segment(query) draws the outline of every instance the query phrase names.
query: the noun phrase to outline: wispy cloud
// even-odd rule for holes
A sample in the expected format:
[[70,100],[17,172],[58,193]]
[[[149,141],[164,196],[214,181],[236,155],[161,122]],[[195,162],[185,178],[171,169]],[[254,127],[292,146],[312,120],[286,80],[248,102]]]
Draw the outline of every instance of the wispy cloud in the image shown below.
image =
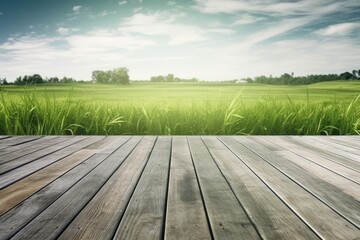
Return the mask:
[[0,15],[3,15],[3,12],[0,12]]
[[157,45],[155,41],[140,36],[136,36],[129,34],[125,34],[121,32],[116,30],[111,30],[104,29],[100,30],[94,30],[82,35],[75,35],[67,37],[66,39],[70,46],[70,50],[77,53],[82,52],[91,52],[106,53],[115,52],[118,50],[129,50],[143,48],[149,46]]
[[132,16],[123,20],[119,29],[119,30],[126,33],[135,33],[143,35],[156,36],[164,36],[169,39],[168,44],[175,45],[206,40],[205,32],[200,28],[196,26],[192,25],[188,25],[177,23],[176,19],[185,15],[181,14],[178,14],[162,12],[155,12],[146,14],[142,13],[136,13]]
[[78,31],[78,29],[76,28],[70,28],[60,27],[55,31],[62,35],[67,35],[74,32]]
[[167,2],[167,5],[172,6],[176,5],[177,4],[176,1],[171,0]]
[[303,0],[282,2],[278,0],[208,0],[195,0],[195,4],[194,8],[201,12],[210,14],[219,13],[227,13],[232,14],[242,12],[263,13],[290,16],[300,16],[318,14],[324,14],[339,11],[348,10],[359,5],[358,0],[346,0],[342,1],[330,0],[319,0],[315,1],[311,0]]
[[320,29],[314,32],[316,33],[323,36],[343,36],[348,35],[356,31],[357,32],[359,32],[360,30],[360,24],[358,21],[357,23],[353,22],[349,22],[347,23],[343,23],[331,25],[325,28]]
[[241,25],[250,24],[261,21],[265,20],[267,18],[262,17],[259,17],[248,14],[242,14],[241,16],[237,17],[237,18],[233,23],[233,25]]
[[80,5],[75,5],[77,6],[73,6],[73,9],[72,7],[73,12],[80,12],[80,11],[83,7]]
[[127,1],[119,1],[118,3],[119,5],[123,5],[127,3]]

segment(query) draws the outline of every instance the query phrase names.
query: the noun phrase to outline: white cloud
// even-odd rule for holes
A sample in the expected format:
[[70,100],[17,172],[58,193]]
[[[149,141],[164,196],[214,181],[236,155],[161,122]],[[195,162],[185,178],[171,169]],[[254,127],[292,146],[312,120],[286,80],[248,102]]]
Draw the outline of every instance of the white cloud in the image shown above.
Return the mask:
[[142,11],[142,7],[136,7],[138,8],[134,8],[132,12],[135,13],[141,12]]
[[319,0],[315,1],[311,0],[303,0],[287,2],[280,2],[277,0],[195,0],[194,8],[201,12],[210,14],[219,13],[226,13],[233,14],[239,12],[244,12],[263,13],[280,15],[285,16],[290,15],[294,16],[295,15],[300,16],[309,15],[324,14],[343,11],[347,10],[359,5],[358,0],[337,1],[335,0]]
[[127,3],[127,1],[119,1],[118,3],[119,5],[123,5]]
[[177,23],[176,20],[180,17],[185,16],[182,14],[178,14],[162,12],[157,12],[148,14],[137,13],[130,17],[125,19],[124,20],[119,28],[120,31],[128,33],[135,33],[143,35],[156,36],[164,36],[168,38],[168,44],[175,45],[193,42],[203,41],[208,39],[205,34],[205,31],[202,29],[193,25],[188,25]]
[[101,12],[97,15],[102,17],[105,16],[106,16],[110,13],[106,10],[105,10]]
[[70,28],[60,27],[55,31],[62,35],[67,35],[73,32],[78,31],[78,29],[74,28]]
[[233,25],[243,25],[250,24],[261,21],[267,19],[263,17],[258,17],[248,14],[244,14],[242,15],[236,19],[233,23]]
[[157,44],[153,41],[140,36],[136,36],[129,34],[124,34],[118,31],[108,30],[94,30],[96,31],[91,31],[84,35],[78,35],[70,36],[66,38],[71,48],[69,49],[73,52],[89,52],[108,53],[115,52],[118,50],[130,50],[142,48],[155,45]]
[[314,32],[316,33],[323,36],[343,36],[348,35],[354,32],[355,31],[359,31],[360,29],[360,23],[350,22],[348,23],[343,23],[331,25],[325,28],[320,29]]
[[173,6],[177,4],[175,1],[171,0],[167,2],[167,5],[172,6]]
[[302,17],[304,18],[299,18],[282,20],[271,26],[267,28],[261,30],[249,36],[244,42],[246,44],[252,45],[266,40],[268,39],[285,33],[296,28],[303,26],[313,21],[313,17]]
[[75,12],[79,12],[82,8],[82,6],[81,5],[77,5],[75,6],[71,9]]
[[270,45],[263,46],[253,53],[258,57],[257,61],[260,67],[266,69],[267,74],[276,74],[278,75],[285,72],[295,72],[296,75],[318,74],[325,73],[340,73],[353,68],[360,60],[360,50],[354,42],[349,40],[334,40],[324,41],[304,39],[299,39],[295,40],[286,40],[277,42]]
[[212,33],[227,34],[232,34],[236,33],[236,31],[232,29],[226,28],[213,28],[206,31]]

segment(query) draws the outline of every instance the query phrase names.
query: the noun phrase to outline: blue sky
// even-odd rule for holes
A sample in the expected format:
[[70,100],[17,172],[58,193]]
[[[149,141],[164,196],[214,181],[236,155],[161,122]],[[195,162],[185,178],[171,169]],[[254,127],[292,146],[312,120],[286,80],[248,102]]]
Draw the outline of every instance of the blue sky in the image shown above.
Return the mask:
[[39,73],[44,77],[65,76],[89,80],[93,70],[106,70],[124,66],[129,68],[131,80],[148,80],[152,76],[172,73],[176,76],[184,78],[195,77],[202,80],[224,80],[263,75],[279,75],[285,72],[301,75],[324,73],[339,73],[360,68],[360,0],[354,0],[212,0],[77,0],[73,1],[65,0],[0,0],[0,77],[12,81],[20,75]]

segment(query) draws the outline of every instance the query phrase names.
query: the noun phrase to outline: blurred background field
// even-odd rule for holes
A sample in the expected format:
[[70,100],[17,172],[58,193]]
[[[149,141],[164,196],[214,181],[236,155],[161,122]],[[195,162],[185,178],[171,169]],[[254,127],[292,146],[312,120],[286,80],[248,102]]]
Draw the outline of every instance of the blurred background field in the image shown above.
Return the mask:
[[208,83],[150,83],[142,82],[125,85],[89,84],[84,83],[68,84],[53,84],[21,86],[1,86],[0,117],[0,134],[30,134],[61,135],[65,134],[106,135],[226,135],[230,134],[283,135],[293,134],[297,135],[314,134],[360,134],[360,100],[356,100],[360,93],[360,81],[335,81],[306,85],[289,86],[279,85],[250,84]]

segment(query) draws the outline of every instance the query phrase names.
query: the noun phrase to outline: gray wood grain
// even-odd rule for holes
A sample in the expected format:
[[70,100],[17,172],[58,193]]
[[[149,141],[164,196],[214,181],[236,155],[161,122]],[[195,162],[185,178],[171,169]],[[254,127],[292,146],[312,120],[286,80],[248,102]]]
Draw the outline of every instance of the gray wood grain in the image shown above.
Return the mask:
[[88,137],[73,137],[73,144],[69,145],[62,149],[54,152],[50,155],[44,156],[35,160],[25,165],[19,167],[0,175],[0,190],[7,186],[35,172],[53,163],[58,161],[87,146],[104,138],[95,136],[90,138]]
[[[246,165],[254,171],[271,190],[275,193],[311,228],[321,237],[332,239],[356,239],[359,235],[359,229],[350,222],[345,219],[340,215],[317,198],[315,197],[298,184],[292,181],[285,175],[257,154],[266,154],[266,159],[270,159],[269,155],[272,156],[265,148],[259,149],[257,144],[253,142],[250,143],[246,138],[237,138],[237,142],[233,137],[222,137],[221,139],[237,156],[241,158]],[[261,152],[254,152],[255,149]],[[275,159],[279,159],[282,157],[278,157]]]
[[71,239],[111,239],[113,236],[123,213],[137,183],[141,173],[149,157],[156,139],[156,137],[145,137],[139,144],[101,189],[94,197],[84,208],[65,230],[59,238],[64,240]]
[[162,239],[163,235],[163,227],[165,212],[167,187],[168,181],[168,174],[170,162],[171,141],[171,137],[159,137],[151,154],[136,188],[130,200],[115,234],[114,239]]
[[225,146],[217,139],[213,137],[202,137],[215,161],[218,165],[222,173],[226,178],[251,220],[255,225],[263,239],[319,239],[319,237],[289,208],[282,202],[280,198],[269,189],[251,170]]
[[76,216],[92,198],[123,162],[132,151],[142,138],[140,137],[133,137],[120,148],[117,150],[88,174],[79,181],[36,217],[17,233],[12,239],[53,239],[57,237]]
[[261,239],[252,223],[243,208],[240,204],[234,193],[221,173],[200,137],[188,137],[189,144],[193,160],[203,196],[211,228],[215,239]]
[[165,239],[176,239],[190,240],[211,239],[211,235],[202,199],[200,190],[193,165],[186,137],[173,137],[169,186],[165,231]]

